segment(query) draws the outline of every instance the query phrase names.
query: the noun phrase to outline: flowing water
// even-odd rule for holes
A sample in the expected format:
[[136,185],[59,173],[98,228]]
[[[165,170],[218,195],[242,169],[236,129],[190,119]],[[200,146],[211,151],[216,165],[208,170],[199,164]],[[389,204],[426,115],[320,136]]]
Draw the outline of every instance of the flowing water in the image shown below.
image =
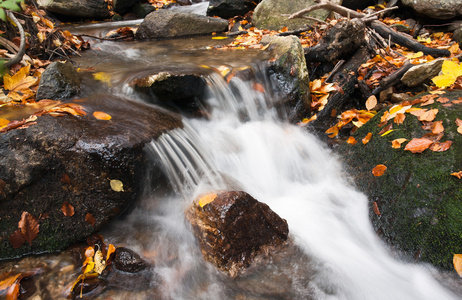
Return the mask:
[[[207,64],[210,71],[221,65],[232,67],[250,66],[259,82],[263,82],[265,92],[253,88],[254,81],[233,78],[228,84],[218,72],[207,72],[208,91],[206,100],[211,108],[210,119],[184,119],[185,127],[166,134],[145,147],[155,165],[161,163],[169,180],[169,186],[150,186],[151,180],[146,179],[147,192],[145,197],[129,215],[113,224],[102,233],[106,240],[113,244],[131,248],[153,263],[156,276],[149,289],[140,291],[125,291],[110,289],[97,299],[429,299],[459,299],[447,283],[443,286],[441,274],[429,266],[401,261],[383,245],[374,232],[368,218],[367,198],[350,184],[338,158],[305,128],[287,123],[284,116],[273,108],[274,97],[263,67],[255,62],[262,59],[260,52],[235,55],[207,51],[204,46],[210,44],[210,37],[172,41],[135,43],[104,42],[94,45],[94,50],[77,61],[82,68],[91,67],[112,74],[112,93],[121,94],[139,101],[144,99],[130,88],[128,82],[136,76],[168,70],[203,69],[200,65]],[[198,194],[222,189],[242,190],[263,202],[288,222],[290,235],[296,246],[245,276],[232,280],[203,259],[197,243],[184,216],[184,212]]]

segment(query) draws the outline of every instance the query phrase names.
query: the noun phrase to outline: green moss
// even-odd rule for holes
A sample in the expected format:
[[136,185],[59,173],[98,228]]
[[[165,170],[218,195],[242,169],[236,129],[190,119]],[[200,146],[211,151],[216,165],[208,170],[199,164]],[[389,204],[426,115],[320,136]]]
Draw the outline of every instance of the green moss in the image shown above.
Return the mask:
[[[378,134],[383,127],[377,127],[384,110],[356,132],[354,136],[359,141],[370,131],[373,135],[371,141],[365,145],[360,142],[353,146],[345,144],[338,148],[344,153],[349,168],[356,180],[359,189],[366,193],[369,197],[371,208],[373,201],[377,203],[381,215],[376,215],[371,209],[370,216],[375,228],[391,246],[395,246],[415,257],[446,269],[452,268],[452,254],[462,252],[462,181],[449,174],[462,170],[462,135],[457,133],[454,120],[458,117],[462,119],[462,105],[454,105],[450,107],[444,107],[439,102],[424,108],[438,108],[439,112],[434,120],[442,120],[445,130],[441,143],[450,139],[453,143],[448,151],[442,152],[433,152],[428,149],[418,155],[404,150],[405,142],[399,150],[391,148],[391,141],[398,138],[419,138],[430,131],[421,129],[422,123],[414,116],[406,113],[406,119],[402,125],[393,124],[393,132],[383,137]],[[378,164],[387,165],[387,170],[382,177],[374,177],[371,171]],[[444,96],[456,100],[462,93],[452,92]]]

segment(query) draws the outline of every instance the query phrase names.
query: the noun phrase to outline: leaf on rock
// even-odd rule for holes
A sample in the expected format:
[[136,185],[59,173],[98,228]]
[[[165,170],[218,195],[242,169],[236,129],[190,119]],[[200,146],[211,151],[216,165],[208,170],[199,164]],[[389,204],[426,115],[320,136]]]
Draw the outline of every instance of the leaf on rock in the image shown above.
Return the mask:
[[10,122],[9,120],[0,118],[0,128],[7,126]]
[[458,126],[457,131],[459,134],[462,134],[462,119],[461,121],[458,117],[455,122],[457,126]]
[[403,123],[406,117],[405,114],[401,113],[399,113],[395,116],[394,121],[394,123],[398,124],[398,125]]
[[459,276],[462,277],[462,254],[454,254],[453,259],[453,261],[454,267]]
[[20,287],[19,283],[15,282],[9,287],[6,293],[6,300],[14,300],[18,299],[20,290]]
[[74,214],[74,207],[67,201],[65,201],[62,205],[61,209],[64,215],[68,217],[72,217]]
[[110,74],[103,72],[97,72],[93,74],[94,79],[102,82],[105,83],[110,86],[111,84],[111,78]]
[[39,230],[39,223],[36,217],[35,217],[27,212],[24,211],[22,214],[21,219],[18,224],[18,226],[24,236],[25,240],[31,245],[33,240],[38,236]]
[[95,252],[94,259],[95,264],[94,267],[94,271],[99,274],[101,274],[104,270],[106,267],[106,262],[105,262],[101,251],[99,250]]
[[446,141],[441,143],[437,142],[433,143],[429,148],[434,152],[443,152],[448,150],[452,144],[452,141]]
[[461,76],[462,74],[462,65],[453,61],[449,60],[445,60],[442,66],[441,75],[436,76],[432,80],[435,85],[440,88],[444,88],[450,86],[456,81],[457,77]]
[[112,116],[104,112],[99,111],[95,111],[93,114],[93,115],[96,119],[103,120],[111,120]]
[[405,150],[411,151],[413,153],[421,153],[427,149],[432,143],[434,142],[426,138],[416,138],[414,139],[413,139],[408,143],[404,149]]
[[444,131],[444,126],[442,125],[442,121],[440,120],[441,121],[437,121],[433,122],[430,128],[430,129],[432,132],[432,133],[436,134],[440,133]]
[[112,179],[114,180],[110,180],[110,183],[111,189],[117,192],[121,192],[125,190],[123,188],[123,184],[120,180]]
[[95,220],[94,216],[90,213],[86,213],[85,217],[85,221],[89,224],[93,226],[95,225]]
[[113,244],[109,244],[107,251],[106,259],[106,263],[109,263],[111,255],[115,252],[116,249],[114,245]]
[[370,131],[362,140],[362,142],[364,145],[368,143],[370,140],[372,136],[372,134]]
[[339,130],[337,125],[334,126],[326,130],[325,133],[329,134],[329,138],[333,138],[338,135]]
[[25,242],[25,238],[20,229],[17,229],[17,230],[13,232],[9,238],[10,243],[14,249],[17,249],[21,247]]
[[421,115],[418,117],[419,121],[433,121],[435,119],[437,112],[438,114],[438,109],[433,109],[426,111]]
[[458,179],[462,179],[462,171],[458,171],[460,172],[455,172],[451,173],[451,175],[457,177]]
[[404,138],[399,138],[397,139],[396,139],[392,141],[391,140],[392,146],[392,148],[396,149],[400,149],[401,148],[401,144],[405,142],[406,141],[408,140]]
[[383,175],[387,169],[386,165],[380,164],[378,165],[372,169],[372,173],[375,177],[379,177]]
[[380,216],[381,214],[379,209],[378,206],[377,202],[374,201],[373,204],[373,210],[376,215]]
[[214,201],[218,194],[212,193],[204,196],[199,199],[199,206],[202,207],[203,207],[209,203],[212,203],[210,202]]
[[354,145],[358,142],[357,141],[354,137],[350,136],[347,141],[348,144]]
[[366,109],[369,111],[373,109],[377,104],[377,98],[373,95],[369,97],[366,101],[365,106],[366,104]]

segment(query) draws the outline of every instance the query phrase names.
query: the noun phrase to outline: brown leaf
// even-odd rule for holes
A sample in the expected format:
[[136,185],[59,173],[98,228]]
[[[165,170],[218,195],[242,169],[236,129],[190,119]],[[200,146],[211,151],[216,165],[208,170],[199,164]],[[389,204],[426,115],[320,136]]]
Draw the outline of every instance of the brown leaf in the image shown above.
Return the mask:
[[1,179],[0,180],[0,195],[6,196],[5,192],[6,182]]
[[18,224],[18,226],[24,236],[25,240],[31,245],[32,241],[38,236],[39,230],[39,224],[36,218],[32,215],[27,212],[24,211],[22,214],[21,219]]
[[20,229],[17,229],[17,230],[13,232],[9,238],[10,243],[14,249],[18,249],[19,248],[24,244],[25,240],[24,235],[22,234]]
[[392,129],[393,127],[393,123],[390,123],[390,124],[383,128],[378,134],[381,135],[386,132]]
[[372,136],[372,134],[370,131],[366,136],[366,137],[362,139],[362,142],[364,145],[368,143],[370,140]]
[[20,121],[14,120],[10,122],[9,122],[6,126],[1,128],[0,131],[1,132],[5,132],[10,130],[15,129],[24,125],[25,124],[25,120]]
[[459,134],[462,134],[462,119],[461,121],[458,117],[455,122],[457,126],[458,126],[457,131]]
[[403,123],[406,117],[405,114],[401,113],[399,113],[395,116],[394,121],[394,123],[398,124],[398,125]]
[[95,111],[93,114],[93,115],[96,119],[103,120],[111,120],[112,117],[108,114],[100,111]]
[[435,119],[437,112],[438,114],[438,109],[432,109],[425,112],[420,116],[418,117],[419,121],[433,121]]
[[86,213],[85,217],[85,221],[89,224],[93,226],[95,225],[95,220],[94,216],[90,213]]
[[375,177],[379,177],[383,175],[387,169],[386,165],[380,164],[378,165],[372,169],[372,172]]
[[443,104],[446,103],[450,101],[448,98],[444,97],[441,97],[437,99],[437,103],[438,102]]
[[72,217],[74,214],[74,207],[67,201],[65,201],[62,205],[61,209],[64,215],[68,217]]
[[67,175],[69,174],[63,173],[61,180],[61,182],[62,182],[66,184],[70,184],[71,182],[71,180],[69,176]]
[[431,126],[430,131],[431,129],[432,133],[436,134],[440,133],[444,131],[444,126],[442,125],[442,121],[435,121]]
[[452,144],[452,141],[448,141],[441,143],[437,142],[433,143],[429,148],[431,150],[435,152],[443,152],[448,150]]
[[426,138],[416,138],[414,139],[413,139],[408,143],[404,149],[405,150],[411,151],[413,153],[421,153],[429,147],[429,146],[434,142]]
[[379,210],[377,202],[374,201],[373,204],[373,210],[376,215],[380,216],[381,214]]
[[430,140],[434,142],[437,142],[441,140],[444,135],[444,133],[440,133],[436,134],[430,132],[422,136],[422,138],[425,138]]
[[454,254],[453,258],[453,262],[455,270],[456,270],[460,277],[462,277],[462,254]]

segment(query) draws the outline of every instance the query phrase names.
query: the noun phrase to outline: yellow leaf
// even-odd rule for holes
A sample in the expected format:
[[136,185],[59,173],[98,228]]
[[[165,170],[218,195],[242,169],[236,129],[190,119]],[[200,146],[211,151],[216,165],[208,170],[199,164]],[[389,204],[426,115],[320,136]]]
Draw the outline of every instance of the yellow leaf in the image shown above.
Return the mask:
[[9,120],[0,118],[0,129],[4,127],[10,122]]
[[214,201],[217,196],[217,194],[212,193],[204,196],[199,199],[199,203],[200,207],[203,207],[209,203],[213,201]]
[[85,274],[92,272],[93,272],[95,266],[95,262],[92,260],[88,261],[88,262],[84,271],[84,275]]
[[420,52],[407,54],[404,56],[409,59],[412,59],[422,57],[424,55],[422,51],[418,51]]
[[444,88],[450,86],[456,81],[457,77],[462,75],[462,65],[453,61],[449,60],[445,60],[442,66],[441,75],[436,76],[432,80],[436,86],[440,88]]
[[366,102],[366,108],[368,111],[373,109],[377,104],[377,98],[373,95],[369,97]]
[[382,134],[381,135],[382,137],[385,136],[394,131],[392,128],[391,130],[389,130],[385,132]]
[[221,36],[216,36],[214,37],[211,38],[215,40],[221,40],[226,39],[229,37]]
[[406,141],[408,140],[404,138],[399,138],[392,141],[392,148],[396,149],[400,149],[401,148],[401,144],[405,142]]
[[109,85],[110,87],[111,83],[111,77],[108,73],[102,72],[97,72],[93,74],[94,79],[105,83]]
[[124,191],[123,187],[123,183],[119,180],[112,179],[114,180],[110,180],[110,183],[111,189],[117,192],[121,192]]
[[418,36],[417,39],[417,41],[427,43],[431,43],[431,39],[429,38],[423,38],[420,36]]
[[111,120],[112,116],[108,114],[100,111],[95,111],[93,114],[93,115],[96,119],[103,120]]
[[456,270],[460,277],[462,277],[462,254],[454,254],[453,258],[453,262],[455,270]]
[[103,258],[102,252],[99,250],[97,251],[96,252],[94,258],[95,266],[94,264],[94,269],[96,273],[101,274],[104,270],[106,267],[106,263]]

